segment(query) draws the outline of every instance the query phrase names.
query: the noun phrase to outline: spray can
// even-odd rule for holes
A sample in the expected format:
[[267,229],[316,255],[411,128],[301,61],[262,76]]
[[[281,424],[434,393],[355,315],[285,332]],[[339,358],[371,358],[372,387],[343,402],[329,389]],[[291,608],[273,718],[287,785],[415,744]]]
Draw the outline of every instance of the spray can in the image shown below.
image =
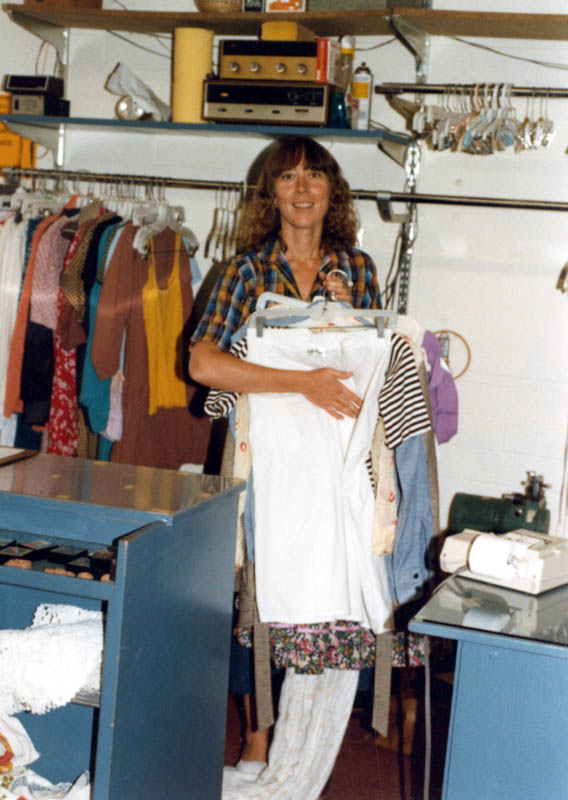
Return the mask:
[[370,122],[370,116],[373,82],[373,76],[369,67],[363,62],[355,71],[353,75],[351,84],[352,106],[352,128],[362,130],[368,129]]
[[353,36],[346,35],[341,38],[340,42],[341,50],[338,68],[338,74],[336,82],[339,89],[344,93],[348,91],[350,80],[351,82],[355,45],[355,40]]

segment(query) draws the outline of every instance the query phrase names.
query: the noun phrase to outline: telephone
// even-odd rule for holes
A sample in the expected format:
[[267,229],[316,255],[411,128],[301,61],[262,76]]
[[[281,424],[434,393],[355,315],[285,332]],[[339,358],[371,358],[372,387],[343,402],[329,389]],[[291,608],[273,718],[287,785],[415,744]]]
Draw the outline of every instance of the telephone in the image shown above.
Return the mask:
[[568,583],[568,540],[533,531],[519,529],[498,535],[466,529],[461,532],[447,537],[442,548],[440,564],[443,571],[451,573],[458,571],[461,576],[535,595]]

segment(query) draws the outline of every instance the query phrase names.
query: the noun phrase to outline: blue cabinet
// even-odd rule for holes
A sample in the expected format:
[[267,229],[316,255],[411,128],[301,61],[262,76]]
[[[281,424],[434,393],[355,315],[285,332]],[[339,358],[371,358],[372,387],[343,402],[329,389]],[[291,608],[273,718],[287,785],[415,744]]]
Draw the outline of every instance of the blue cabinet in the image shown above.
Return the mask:
[[410,623],[411,631],[457,640],[457,653],[444,777],[443,800],[557,800],[568,797],[568,764],[564,745],[568,738],[568,586],[562,587],[534,596],[452,575],[439,589]]
[[239,483],[225,478],[37,454],[32,458],[0,467],[0,527],[18,540],[41,537],[57,544],[72,543],[93,550],[112,547],[116,549],[116,567],[109,582],[0,566],[0,628],[22,628],[28,626],[39,603],[66,603],[104,612],[105,627],[103,673],[100,698],[86,698],[42,715],[22,714],[20,718],[41,756],[32,769],[52,781],[73,780],[85,769],[91,769],[95,800],[147,800],[163,797],[215,800],[221,796],[233,584],[235,539]]

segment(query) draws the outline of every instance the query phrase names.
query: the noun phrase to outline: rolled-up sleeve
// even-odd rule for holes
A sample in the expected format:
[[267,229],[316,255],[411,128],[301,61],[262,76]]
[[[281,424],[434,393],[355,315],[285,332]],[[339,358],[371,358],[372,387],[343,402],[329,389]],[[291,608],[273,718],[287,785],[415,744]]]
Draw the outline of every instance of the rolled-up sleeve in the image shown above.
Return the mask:
[[220,276],[212,292],[204,313],[191,339],[192,345],[201,340],[209,341],[217,345],[221,350],[226,351],[230,348],[232,336],[240,327],[249,313],[249,295],[242,272],[240,260],[233,259],[228,265]]

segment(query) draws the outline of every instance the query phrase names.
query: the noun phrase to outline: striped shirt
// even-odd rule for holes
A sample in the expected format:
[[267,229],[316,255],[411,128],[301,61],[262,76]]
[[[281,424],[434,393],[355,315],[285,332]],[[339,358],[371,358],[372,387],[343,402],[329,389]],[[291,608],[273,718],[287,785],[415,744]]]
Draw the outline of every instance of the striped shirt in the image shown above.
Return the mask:
[[384,422],[386,444],[390,449],[394,449],[405,440],[411,436],[426,432],[431,429],[427,403],[424,396],[412,349],[404,337],[393,333],[390,358],[385,377],[384,383],[379,396],[379,413]]
[[[201,340],[211,341],[224,351],[229,350],[233,336],[255,310],[257,301],[262,293],[267,292],[302,299],[291,268],[282,250],[278,239],[270,241],[261,252],[250,251],[234,257],[219,278],[209,300],[204,314],[192,338],[192,343]],[[341,269],[352,282],[352,304],[354,308],[381,308],[380,295],[375,265],[367,254],[357,249],[347,251],[329,252],[323,258],[320,270],[327,273],[334,269]],[[323,284],[317,274],[309,298],[309,302],[324,292]]]

